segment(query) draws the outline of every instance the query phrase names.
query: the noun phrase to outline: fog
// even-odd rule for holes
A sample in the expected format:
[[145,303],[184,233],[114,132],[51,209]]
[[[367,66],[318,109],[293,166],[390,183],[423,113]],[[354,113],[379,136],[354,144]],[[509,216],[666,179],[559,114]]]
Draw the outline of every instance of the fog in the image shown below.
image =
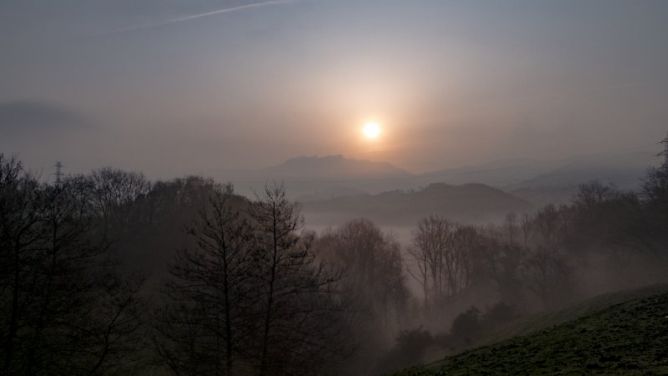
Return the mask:
[[[511,158],[551,160],[618,150],[651,151],[665,130],[668,52],[663,37],[666,33],[666,3],[658,1],[612,2],[511,3],[406,1],[291,1],[248,8],[243,1],[86,1],[50,2],[9,0],[0,4],[1,37],[0,148],[9,153],[18,153],[29,167],[46,171],[58,159],[76,173],[102,165],[140,169],[151,177],[171,177],[223,169],[254,169],[272,166],[294,156],[341,154],[353,158],[387,161],[416,173]],[[15,108],[29,110],[41,113],[50,109],[71,118],[86,119],[86,127],[73,128],[33,118],[16,129],[11,115]],[[384,123],[385,136],[381,143],[371,146],[359,140],[357,128],[369,117]],[[61,137],[45,136],[43,127],[48,127]],[[38,137],[48,137],[48,142],[31,142]]]
[[[472,353],[473,368],[491,375],[474,350],[532,333],[546,334],[555,325],[590,314],[622,302],[620,296],[648,297],[661,293],[668,302],[668,137],[668,1],[538,1],[324,0],[4,0],[0,2],[0,355],[0,375],[381,376],[444,359],[452,365]],[[659,347],[645,351],[658,359],[625,360],[637,343],[596,340],[590,350],[576,345],[578,364],[564,370],[627,372],[665,370],[665,335]],[[668,314],[668,305],[629,321],[647,332],[667,332],[649,325]],[[566,352],[542,344],[537,347],[554,363]],[[522,366],[512,374],[532,373]]]

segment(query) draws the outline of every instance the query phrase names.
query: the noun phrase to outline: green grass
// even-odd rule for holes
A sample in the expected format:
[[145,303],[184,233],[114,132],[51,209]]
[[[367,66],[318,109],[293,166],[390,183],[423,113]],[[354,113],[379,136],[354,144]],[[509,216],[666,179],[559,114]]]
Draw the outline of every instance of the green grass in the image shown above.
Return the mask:
[[664,286],[627,293],[605,295],[556,314],[545,315],[526,322],[514,331],[521,333],[554,321],[554,326],[530,334],[511,338],[495,344],[464,352],[424,367],[405,370],[394,374],[394,376],[485,375],[578,375],[587,374],[610,375],[668,375],[668,294]]
[[662,284],[658,284],[641,288],[614,292],[602,294],[576,303],[567,308],[533,315],[529,317],[525,317],[510,323],[485,336],[477,342],[475,347],[493,344],[513,337],[526,335],[591,314],[601,311],[616,304],[664,293],[668,293],[668,285]]

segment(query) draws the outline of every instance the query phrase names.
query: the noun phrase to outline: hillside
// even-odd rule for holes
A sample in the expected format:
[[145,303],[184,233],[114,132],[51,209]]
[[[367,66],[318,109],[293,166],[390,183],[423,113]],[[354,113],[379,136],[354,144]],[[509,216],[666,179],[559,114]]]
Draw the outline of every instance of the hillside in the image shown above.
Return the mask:
[[[426,376],[449,375],[556,375],[602,374],[635,375],[656,375],[668,373],[668,294],[663,287],[626,294],[613,294],[600,297],[553,316],[545,316],[522,328],[516,328],[522,333],[532,327],[539,327],[542,320],[544,324],[575,316],[580,312],[588,312],[579,317],[527,335],[514,337],[496,344],[471,350],[423,367],[400,371],[393,376]],[[621,303],[615,302],[632,296],[636,297]],[[606,308],[596,309],[607,304],[613,304]]]
[[373,195],[368,194],[336,198],[328,200],[304,203],[303,210],[306,217],[311,220],[319,218],[332,221],[363,217],[371,219],[380,223],[404,223],[413,224],[418,220],[432,214],[437,214],[455,220],[466,222],[483,222],[501,218],[510,212],[523,212],[529,210],[530,206],[527,202],[501,190],[482,184],[450,185],[442,183],[436,183],[416,191],[391,191]]

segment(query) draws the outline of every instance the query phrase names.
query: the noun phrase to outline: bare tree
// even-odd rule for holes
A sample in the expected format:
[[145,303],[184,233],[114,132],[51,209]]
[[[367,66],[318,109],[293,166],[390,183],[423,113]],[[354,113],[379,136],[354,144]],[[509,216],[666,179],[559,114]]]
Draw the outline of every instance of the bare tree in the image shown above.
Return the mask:
[[33,249],[37,247],[43,235],[40,230],[41,218],[41,194],[37,182],[23,171],[21,164],[13,158],[9,159],[0,154],[0,290],[2,294],[0,316],[2,323],[2,349],[3,358],[2,373],[8,375],[12,374],[21,351],[21,337],[19,333],[24,324],[23,318],[33,304],[32,293],[33,287],[30,281],[35,272],[34,266],[37,261],[33,254]]
[[96,211],[102,222],[102,234],[105,240],[116,240],[125,223],[128,219],[128,211],[139,198],[148,194],[151,186],[142,174],[109,168],[104,168],[93,171],[89,176],[84,177],[92,193],[90,197],[92,206]]
[[430,216],[419,222],[418,227],[413,236],[413,247],[410,252],[419,273],[415,275],[422,286],[426,305],[440,305],[447,299],[455,298],[472,284],[472,275],[476,254],[482,246],[480,236],[475,228],[452,223],[445,219],[437,216]]
[[451,235],[454,229],[454,225],[445,219],[437,216],[430,216],[418,222],[418,227],[413,236],[413,247],[410,252],[416,264],[418,270],[422,270],[419,278],[424,294],[424,302],[426,307],[432,304],[436,304],[445,293],[446,287],[446,281],[444,277],[446,265],[445,256],[447,250],[450,245]]
[[568,223],[565,210],[561,210],[553,205],[548,205],[537,213],[530,221],[526,223],[527,239],[528,245],[526,255],[523,261],[522,273],[526,282],[526,286],[537,295],[544,307],[550,307],[557,303],[556,297],[565,295],[569,279],[570,269],[565,257],[563,244],[564,236]]
[[[136,292],[139,284],[131,281],[123,282],[115,271],[104,246],[91,240],[88,235],[93,218],[85,200],[77,200],[80,191],[74,181],[65,180],[56,186],[41,185],[22,171],[21,166],[13,161],[6,162],[0,155],[2,175],[0,186],[0,221],[1,241],[3,294],[9,292],[10,299],[2,299],[3,351],[4,357],[3,374],[70,374],[74,375],[97,374],[111,374],[134,362],[129,358],[131,338],[139,329]],[[125,357],[124,363],[113,362],[119,357]]]
[[356,349],[355,354],[346,363],[347,367],[341,373],[354,374],[365,374],[372,373],[381,354],[393,340],[407,319],[408,300],[410,295],[405,285],[403,263],[398,243],[391,235],[383,233],[376,225],[366,219],[357,219],[346,223],[340,227],[321,236],[314,246],[318,259],[341,272],[341,278],[335,286],[340,290],[349,314],[349,322],[355,333],[355,338],[350,338]]
[[190,232],[196,243],[196,247],[179,252],[171,268],[172,280],[168,283],[166,292],[167,305],[158,316],[156,343],[160,357],[167,363],[175,375],[195,374],[230,375],[238,374],[249,357],[246,340],[253,328],[252,310],[255,297],[253,289],[258,286],[252,279],[256,272],[257,263],[254,256],[253,230],[248,221],[242,214],[240,206],[248,204],[234,194],[229,186],[212,192],[208,206],[202,209],[198,220]]
[[311,249],[311,238],[297,235],[302,219],[295,204],[289,201],[282,186],[266,187],[264,196],[254,203],[251,212],[256,228],[256,240],[258,247],[258,258],[261,264],[256,275],[259,281],[258,312],[260,316],[260,329],[257,334],[258,375],[262,376],[269,375],[299,375],[323,373],[323,365],[335,358],[340,350],[342,329],[341,308],[337,301],[334,286],[336,278],[314,259]]

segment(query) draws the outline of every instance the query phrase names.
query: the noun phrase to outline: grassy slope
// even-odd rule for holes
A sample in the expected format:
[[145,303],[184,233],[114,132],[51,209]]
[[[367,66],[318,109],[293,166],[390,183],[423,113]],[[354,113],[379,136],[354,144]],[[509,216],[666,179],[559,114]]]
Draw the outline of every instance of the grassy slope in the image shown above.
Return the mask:
[[[585,312],[584,316],[526,336],[515,337],[496,344],[468,351],[423,368],[410,369],[394,374],[398,376],[476,375],[506,374],[511,375],[578,375],[582,374],[657,375],[668,374],[668,294],[663,286],[631,293],[605,295],[561,313],[556,317],[543,317],[540,322],[528,323],[519,332],[548,321],[562,321],[564,317],[577,316],[579,312]],[[636,299],[621,303],[616,302],[625,297]],[[591,313],[597,307],[603,307],[613,303],[613,305]]]
[[661,284],[644,287],[637,289],[608,293],[589,298],[574,304],[567,308],[555,311],[542,313],[520,319],[502,327],[478,341],[476,347],[493,344],[509,338],[526,335],[591,314],[601,311],[616,304],[664,293],[668,293],[668,285]]

